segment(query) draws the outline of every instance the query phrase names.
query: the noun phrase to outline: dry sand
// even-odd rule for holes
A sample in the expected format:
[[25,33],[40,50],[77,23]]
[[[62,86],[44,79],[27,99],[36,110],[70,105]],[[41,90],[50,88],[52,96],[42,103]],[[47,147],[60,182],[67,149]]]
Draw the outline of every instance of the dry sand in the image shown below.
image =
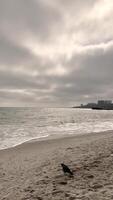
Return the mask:
[[[81,199],[86,200],[108,200],[113,199],[113,132],[107,132],[105,133],[98,133],[79,136],[73,137],[69,137],[57,139],[52,139],[45,141],[26,143],[10,149],[0,151],[0,200],[67,200]],[[74,174],[73,178],[63,174],[60,163],[63,162],[68,165]]]

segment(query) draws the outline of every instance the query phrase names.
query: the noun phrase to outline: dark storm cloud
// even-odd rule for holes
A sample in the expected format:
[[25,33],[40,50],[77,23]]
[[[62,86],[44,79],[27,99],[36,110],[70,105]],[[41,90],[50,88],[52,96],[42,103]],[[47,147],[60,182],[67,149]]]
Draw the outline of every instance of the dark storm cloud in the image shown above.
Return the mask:
[[112,22],[113,14],[113,2],[110,0],[101,0],[97,1],[89,0],[85,1],[79,0],[74,1],[70,0],[7,0],[1,0],[0,3],[0,101],[1,105],[41,105],[72,105],[73,103],[94,100],[97,98],[113,98],[112,94],[113,83],[112,79],[113,75],[113,26]]

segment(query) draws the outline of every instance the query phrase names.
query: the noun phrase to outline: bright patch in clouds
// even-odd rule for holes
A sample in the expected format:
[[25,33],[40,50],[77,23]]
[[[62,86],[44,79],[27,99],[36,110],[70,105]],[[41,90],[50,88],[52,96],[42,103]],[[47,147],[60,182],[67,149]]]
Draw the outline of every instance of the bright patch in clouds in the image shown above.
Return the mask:
[[102,19],[106,17],[110,16],[113,10],[113,1],[109,0],[100,0],[100,1],[96,3],[93,10],[90,14],[90,17],[93,18]]

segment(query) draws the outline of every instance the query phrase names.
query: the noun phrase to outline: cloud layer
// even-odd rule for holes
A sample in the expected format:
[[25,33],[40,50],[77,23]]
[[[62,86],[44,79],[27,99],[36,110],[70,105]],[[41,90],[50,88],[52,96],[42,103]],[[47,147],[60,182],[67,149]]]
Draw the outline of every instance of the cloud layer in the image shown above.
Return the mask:
[[0,3],[0,102],[1,106],[69,106],[90,101],[96,101],[98,98],[113,99],[113,63],[113,25],[112,21],[113,17],[113,4],[112,0],[89,0],[85,1],[79,0],[31,0],[1,0]]

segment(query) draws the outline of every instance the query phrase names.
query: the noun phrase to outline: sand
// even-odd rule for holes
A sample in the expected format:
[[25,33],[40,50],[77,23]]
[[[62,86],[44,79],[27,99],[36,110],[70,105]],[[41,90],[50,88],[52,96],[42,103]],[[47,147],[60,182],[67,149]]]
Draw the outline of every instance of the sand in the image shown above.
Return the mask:
[[[85,135],[77,136],[73,136],[57,139],[50,139],[46,141],[33,141],[29,143],[25,143],[16,147],[5,150],[0,150],[0,200],[67,200],[72,200],[76,199],[89,200],[108,200],[113,199],[113,132],[107,132],[103,133],[94,133]],[[73,172],[75,177],[71,177],[67,175],[64,175],[60,164],[63,162],[68,165]]]

